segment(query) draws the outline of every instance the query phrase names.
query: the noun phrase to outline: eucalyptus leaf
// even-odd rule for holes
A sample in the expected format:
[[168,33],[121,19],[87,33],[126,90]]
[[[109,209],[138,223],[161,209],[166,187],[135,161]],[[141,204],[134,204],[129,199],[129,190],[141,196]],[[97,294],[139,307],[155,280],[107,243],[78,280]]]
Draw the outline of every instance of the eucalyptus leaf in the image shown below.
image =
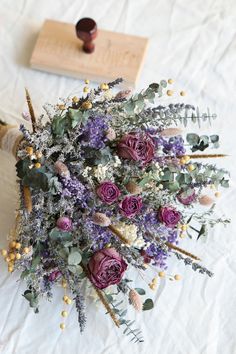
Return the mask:
[[140,288],[135,288],[135,289],[138,293],[140,295],[145,295],[146,293],[144,289]]
[[52,130],[54,135],[59,136],[63,136],[66,128],[66,117],[64,116],[55,116],[52,123]]
[[80,253],[78,251],[74,251],[70,253],[68,257],[68,264],[71,265],[77,265],[81,262],[82,258]]
[[32,169],[27,173],[28,174],[24,176],[22,181],[23,185],[28,186],[34,189],[42,189],[43,191],[47,191],[49,187],[49,183],[47,175],[39,170],[40,169]]
[[146,311],[152,309],[154,306],[153,300],[149,298],[148,300],[147,298],[143,304],[143,311]]

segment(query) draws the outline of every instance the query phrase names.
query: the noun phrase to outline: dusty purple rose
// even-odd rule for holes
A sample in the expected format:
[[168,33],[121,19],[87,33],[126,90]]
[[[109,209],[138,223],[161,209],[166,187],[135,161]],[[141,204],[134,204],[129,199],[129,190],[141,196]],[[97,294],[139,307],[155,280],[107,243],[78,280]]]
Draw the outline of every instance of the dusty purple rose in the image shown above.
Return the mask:
[[154,157],[155,147],[154,143],[152,139],[149,135],[140,134],[136,133],[130,133],[122,137],[117,147],[117,152],[119,156],[124,158],[126,159],[138,161],[143,162],[141,163],[146,164],[152,161]]
[[96,192],[100,199],[107,204],[111,204],[117,200],[120,195],[120,192],[118,188],[114,183],[108,181],[104,181],[106,182],[101,183],[97,189]]
[[137,196],[128,196],[123,199],[123,200],[119,205],[121,213],[125,216],[129,218],[131,218],[137,214],[140,210],[142,207],[142,198]]
[[191,188],[185,191],[182,190],[178,193],[177,197],[178,201],[184,205],[189,205],[196,200],[196,196],[195,191],[193,188]]
[[52,271],[54,272],[50,273],[49,277],[49,281],[54,281],[59,277],[61,276],[61,272],[59,271]]
[[66,217],[61,217],[57,220],[56,224],[59,229],[63,231],[70,231],[72,227],[72,222],[70,218]]
[[181,213],[176,210],[172,207],[168,206],[164,207],[161,207],[158,212],[158,219],[168,227],[173,228],[177,225],[181,218]]
[[104,289],[110,285],[119,283],[124,273],[127,268],[127,264],[121,257],[114,248],[107,248],[101,250],[94,253],[90,260],[88,264],[88,268],[91,282],[99,289]]

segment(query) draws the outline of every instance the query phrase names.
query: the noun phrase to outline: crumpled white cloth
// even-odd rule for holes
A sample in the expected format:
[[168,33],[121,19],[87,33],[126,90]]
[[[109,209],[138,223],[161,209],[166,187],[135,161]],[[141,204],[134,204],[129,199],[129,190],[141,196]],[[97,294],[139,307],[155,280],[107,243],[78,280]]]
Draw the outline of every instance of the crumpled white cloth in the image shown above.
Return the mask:
[[[184,240],[182,246],[199,255],[207,267],[214,271],[215,275],[212,279],[193,272],[174,259],[170,261],[169,274],[182,274],[182,280],[178,282],[163,281],[158,291],[150,294],[155,301],[155,310],[135,316],[137,325],[142,327],[145,343],[133,344],[114,326],[102,307],[88,306],[88,321],[84,335],[80,335],[74,305],[69,308],[70,314],[67,321],[67,328],[63,333],[59,328],[63,292],[59,288],[55,290],[55,297],[52,303],[42,303],[39,314],[34,314],[22,296],[25,284],[17,282],[18,274],[8,275],[6,265],[1,258],[0,287],[0,354],[60,354],[64,353],[87,354],[236,354],[235,330],[236,326],[235,280],[236,270],[236,246],[234,213],[236,208],[235,178],[236,174],[235,151],[236,120],[235,116],[236,106],[235,93],[236,85],[236,4],[234,0],[122,0],[118,1],[90,0],[42,0],[38,1],[22,0],[0,0],[0,118],[11,124],[22,122],[21,113],[25,108],[24,87],[29,89],[37,113],[41,113],[41,106],[46,102],[58,102],[59,98],[82,90],[83,82],[31,70],[28,65],[37,34],[44,20],[50,18],[74,23],[80,18],[86,16],[93,17],[101,28],[150,37],[150,45],[138,89],[163,78],[171,78],[175,81],[173,88],[175,92],[172,101],[183,101],[195,104],[203,109],[209,106],[219,116],[213,127],[203,126],[198,132],[221,133],[221,152],[231,155],[225,159],[216,161],[221,166],[230,169],[232,174],[231,189],[222,191],[222,197],[218,199],[217,214],[226,214],[232,217],[232,224],[226,228],[219,226],[209,236],[206,241]],[[6,238],[14,220],[14,210],[16,203],[16,192],[14,158],[1,151],[0,156],[0,244],[3,248],[7,243]],[[188,94],[183,98],[177,94],[184,89]],[[142,285],[141,279],[136,275],[137,284]],[[129,318],[135,315],[130,311]]]

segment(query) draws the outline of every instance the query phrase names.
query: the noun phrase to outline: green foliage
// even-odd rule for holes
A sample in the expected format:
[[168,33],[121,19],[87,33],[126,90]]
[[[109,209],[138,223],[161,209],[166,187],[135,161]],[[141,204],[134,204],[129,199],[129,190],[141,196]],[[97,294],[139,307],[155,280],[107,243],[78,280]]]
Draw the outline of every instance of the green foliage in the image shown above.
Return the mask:
[[47,175],[39,169],[32,169],[27,171],[22,180],[23,185],[28,186],[34,189],[42,189],[43,191],[47,191],[49,187],[48,182],[49,182],[48,179]]
[[89,116],[89,112],[87,111],[82,111],[79,109],[75,109],[69,108],[68,113],[68,117],[70,120],[71,127],[72,129],[76,127],[78,125],[85,124]]
[[217,135],[211,135],[209,138],[207,135],[203,135],[199,136],[198,134],[192,133],[188,133],[186,137],[187,142],[191,145],[191,148],[192,152],[198,151],[203,151],[207,148],[208,148],[211,143],[212,145],[213,148],[218,148],[219,146],[219,136]]
[[62,231],[57,228],[53,228],[50,232],[49,235],[49,237],[52,241],[57,242],[63,242],[70,241],[72,238],[72,234],[70,232]]
[[143,304],[143,311],[146,311],[152,309],[154,306],[153,300],[151,299],[146,299],[144,303]]
[[138,293],[140,295],[145,295],[146,293],[144,289],[140,288],[135,288],[135,289]]
[[29,303],[30,307],[34,308],[35,309],[35,313],[39,312],[38,311],[38,296],[34,290],[26,290],[23,295],[23,296]]
[[65,115],[62,116],[56,115],[53,120],[52,123],[52,131],[55,136],[62,137],[64,134],[67,127],[67,123],[68,123]]

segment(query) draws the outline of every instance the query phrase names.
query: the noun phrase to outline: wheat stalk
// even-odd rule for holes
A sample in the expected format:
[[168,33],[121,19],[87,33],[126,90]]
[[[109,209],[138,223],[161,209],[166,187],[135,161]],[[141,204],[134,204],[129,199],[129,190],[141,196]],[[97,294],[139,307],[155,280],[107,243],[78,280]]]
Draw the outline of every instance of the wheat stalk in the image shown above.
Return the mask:
[[29,92],[27,88],[25,88],[26,99],[28,106],[29,111],[31,119],[32,127],[34,133],[36,130],[36,120],[34,111],[31,99]]

